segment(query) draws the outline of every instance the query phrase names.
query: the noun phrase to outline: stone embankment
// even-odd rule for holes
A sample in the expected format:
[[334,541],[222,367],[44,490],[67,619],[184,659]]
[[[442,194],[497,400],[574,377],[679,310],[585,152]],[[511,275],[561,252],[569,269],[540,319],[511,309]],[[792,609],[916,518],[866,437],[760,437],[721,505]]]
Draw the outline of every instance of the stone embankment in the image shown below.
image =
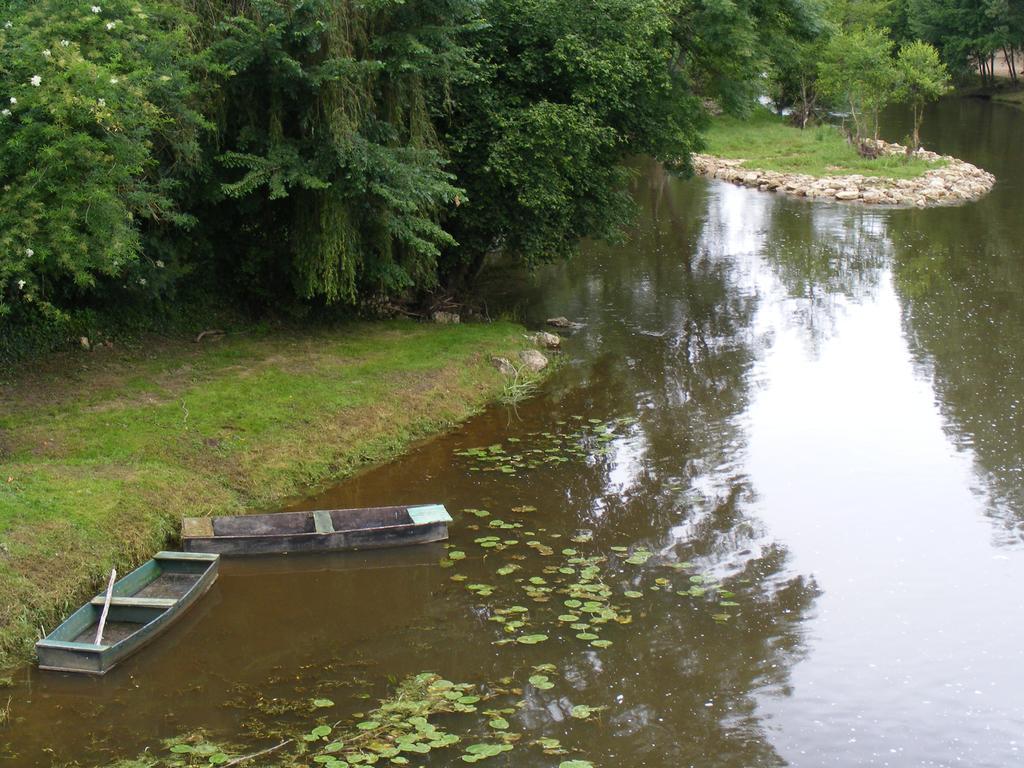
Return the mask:
[[[931,162],[946,161],[916,178],[902,179],[875,176],[849,175],[819,177],[803,174],[744,168],[742,159],[728,159],[699,154],[693,156],[694,169],[701,175],[759,189],[812,198],[824,198],[869,204],[925,207],[956,204],[978,199],[991,190],[995,182],[993,175],[967,162],[921,149],[911,153],[913,157]],[[880,141],[876,144],[883,154],[904,155],[908,153],[904,146]]]

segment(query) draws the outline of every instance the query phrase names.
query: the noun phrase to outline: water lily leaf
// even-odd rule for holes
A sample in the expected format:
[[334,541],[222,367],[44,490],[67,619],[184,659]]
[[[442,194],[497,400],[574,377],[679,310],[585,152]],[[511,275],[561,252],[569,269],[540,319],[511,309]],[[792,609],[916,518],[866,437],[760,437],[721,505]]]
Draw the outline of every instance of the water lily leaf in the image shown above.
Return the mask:
[[369,721],[364,721],[357,724],[356,727],[360,730],[366,731],[371,730],[378,728],[380,724],[378,721],[368,720]]
[[547,690],[554,687],[554,683],[550,681],[547,675],[539,674],[537,675],[529,676],[529,682],[535,687],[541,690]]
[[624,596],[631,599],[636,599],[642,597],[642,593],[638,591],[624,591]]
[[637,565],[643,565],[653,556],[652,552],[645,550],[638,550],[625,560],[626,563]]
[[590,632],[582,632],[576,635],[578,639],[590,641],[591,640],[598,640],[599,636]]
[[331,699],[324,698],[313,699],[312,703],[313,707],[318,708],[326,708],[335,706],[335,704]]
[[574,760],[562,761],[557,768],[593,768],[593,764],[588,761],[575,759]]
[[509,722],[505,718],[501,717],[495,717],[488,722],[488,725],[496,730],[507,730],[509,727]]
[[543,634],[533,634],[531,635],[526,635],[516,638],[516,641],[521,644],[532,645],[548,640],[548,636]]
[[190,754],[194,752],[194,748],[190,745],[186,744],[176,744],[170,747],[170,752],[177,754]]
[[570,714],[573,718],[580,719],[586,719],[593,713],[594,709],[587,705],[575,705],[570,709]]
[[558,621],[569,622],[574,622],[578,621],[580,617],[574,614],[562,614],[558,616]]
[[217,752],[209,757],[208,761],[210,765],[220,765],[226,763],[229,759],[228,755],[227,755],[222,752]]
[[462,551],[458,550],[448,551],[448,559],[455,561],[464,559],[466,557],[466,553]]
[[590,643],[591,646],[599,648],[604,648],[608,647],[613,644],[612,641],[605,639],[600,639],[594,640]]
[[326,745],[322,750],[326,753],[333,753],[339,751],[344,747],[344,743],[340,741],[335,741]]

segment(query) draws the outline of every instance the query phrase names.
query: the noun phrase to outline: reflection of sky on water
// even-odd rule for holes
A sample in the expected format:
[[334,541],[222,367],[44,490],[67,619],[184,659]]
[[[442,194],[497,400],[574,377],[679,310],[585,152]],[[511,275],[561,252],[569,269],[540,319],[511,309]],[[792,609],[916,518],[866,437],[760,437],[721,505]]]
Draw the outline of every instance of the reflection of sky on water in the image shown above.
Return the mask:
[[[761,298],[753,327],[773,342],[751,371],[755,395],[743,418],[749,439],[747,469],[757,499],[755,509],[773,539],[786,544],[794,571],[813,575],[822,591],[810,629],[808,657],[793,667],[791,696],[762,698],[760,708],[781,756],[795,765],[946,765],[961,759],[972,765],[1007,765],[1017,754],[1024,713],[1024,654],[1014,631],[1024,615],[1020,592],[1009,586],[1024,579],[1024,559],[995,552],[970,454],[951,442],[929,378],[923,377],[903,333],[904,309],[893,288],[886,223],[903,212],[865,212],[838,205],[778,205],[775,213],[756,192],[716,183],[702,240],[732,255]],[[780,244],[763,236],[789,216],[812,219],[813,239],[800,245],[816,251],[828,266],[802,271],[792,235]]]

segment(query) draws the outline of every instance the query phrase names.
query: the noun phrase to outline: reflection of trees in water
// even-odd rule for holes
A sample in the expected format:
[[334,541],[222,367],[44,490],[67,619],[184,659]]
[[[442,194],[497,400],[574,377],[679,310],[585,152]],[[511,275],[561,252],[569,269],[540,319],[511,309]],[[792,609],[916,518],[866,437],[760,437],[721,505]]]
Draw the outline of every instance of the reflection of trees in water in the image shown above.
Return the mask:
[[724,255],[744,258],[750,269],[757,271],[756,261],[768,265],[781,286],[787,300],[783,305],[786,323],[803,330],[809,354],[817,357],[823,343],[835,332],[838,316],[845,302],[859,302],[875,294],[891,248],[886,231],[887,213],[849,205],[792,200],[721,184],[716,187],[716,199],[711,208],[713,216],[704,239],[707,247]]
[[[553,705],[528,690],[524,716],[540,728],[575,703],[613,704],[600,744],[590,745],[590,757],[600,762],[670,764],[781,765],[756,714],[753,693],[785,693],[789,671],[802,652],[801,624],[817,595],[815,584],[789,571],[787,550],[771,541],[749,511],[754,494],[742,469],[745,436],[740,418],[749,403],[749,372],[763,342],[752,329],[758,298],[731,254],[706,246],[707,230],[695,225],[707,209],[704,185],[652,184],[639,192],[651,196],[625,257],[607,247],[592,247],[580,261],[555,270],[544,288],[549,305],[589,322],[581,342],[592,349],[592,364],[571,377],[571,385],[522,409],[527,428],[574,415],[609,417],[637,414],[638,420],[608,453],[581,466],[566,465],[533,481],[546,507],[559,506],[568,519],[592,530],[599,550],[618,544],[644,544],[664,559],[693,562],[697,570],[718,577],[742,605],[736,617],[722,625],[711,618],[719,610],[703,599],[675,595],[688,578],[664,568],[626,570],[616,588],[628,588],[642,573],[645,596],[633,622],[605,652],[571,654],[560,669],[579,691],[578,699]],[[674,591],[649,592],[655,576],[673,577]]]
[[1021,113],[1017,110],[954,97],[931,107],[925,125],[924,143],[973,162],[994,173],[999,181],[994,191],[980,202],[959,207],[907,212],[890,227],[894,246],[893,277],[903,308],[905,334],[919,367],[931,377],[939,405],[953,442],[971,451],[977,473],[986,491],[989,515],[998,527],[1000,542],[1020,542],[1024,535],[1024,481],[1020,459],[1024,453],[1024,278],[1020,245],[1024,241],[1019,196],[1006,186],[1024,175],[1024,156],[1020,152]]
[[1000,541],[1018,542],[1024,539],[1024,479],[1021,458],[1024,453],[1024,278],[1019,257],[1019,231],[1011,231],[1000,207],[980,205],[942,211],[922,211],[903,229],[895,230],[894,280],[903,304],[905,333],[919,367],[930,374],[951,440],[972,452],[976,469],[987,490],[988,513],[1001,529]]

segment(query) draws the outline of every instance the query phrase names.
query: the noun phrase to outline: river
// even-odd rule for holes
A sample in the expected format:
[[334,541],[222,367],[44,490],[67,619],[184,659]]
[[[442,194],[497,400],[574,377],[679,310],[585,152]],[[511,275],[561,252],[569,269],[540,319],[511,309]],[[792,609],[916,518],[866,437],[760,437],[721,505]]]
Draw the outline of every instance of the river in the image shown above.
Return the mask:
[[[653,164],[642,165],[634,186],[640,216],[625,245],[587,245],[578,259],[527,276],[495,269],[483,286],[494,311],[516,312],[532,327],[561,314],[586,325],[565,339],[559,368],[537,394],[513,408],[497,407],[407,455],[291,505],[296,508],[441,501],[454,513],[451,547],[225,563],[217,587],[168,635],[103,680],[83,680],[20,670],[9,690],[12,722],[0,728],[0,765],[106,764],[196,728],[258,749],[267,721],[307,722],[295,703],[328,694],[340,719],[388,693],[402,676],[427,670],[481,686],[508,676],[523,690],[509,728],[525,735],[512,751],[487,763],[553,767],[561,760],[525,743],[551,737],[596,766],[839,766],[1012,766],[1024,762],[1024,306],[1024,223],[1020,200],[1024,166],[1024,111],[983,101],[950,99],[929,110],[923,131],[925,146],[978,164],[997,175],[997,188],[980,202],[955,208],[897,210],[801,200],[698,179],[681,182]],[[564,602],[586,569],[612,593],[610,622]],[[530,609],[524,628],[510,633],[493,618],[519,604]],[[549,690],[524,682],[533,665],[554,664]],[[902,115],[889,115],[885,137],[896,140],[909,131]],[[462,765],[455,751],[432,754],[429,765]],[[535,644],[499,643],[527,632],[548,638]],[[577,704],[604,708],[584,720],[569,715]]]

